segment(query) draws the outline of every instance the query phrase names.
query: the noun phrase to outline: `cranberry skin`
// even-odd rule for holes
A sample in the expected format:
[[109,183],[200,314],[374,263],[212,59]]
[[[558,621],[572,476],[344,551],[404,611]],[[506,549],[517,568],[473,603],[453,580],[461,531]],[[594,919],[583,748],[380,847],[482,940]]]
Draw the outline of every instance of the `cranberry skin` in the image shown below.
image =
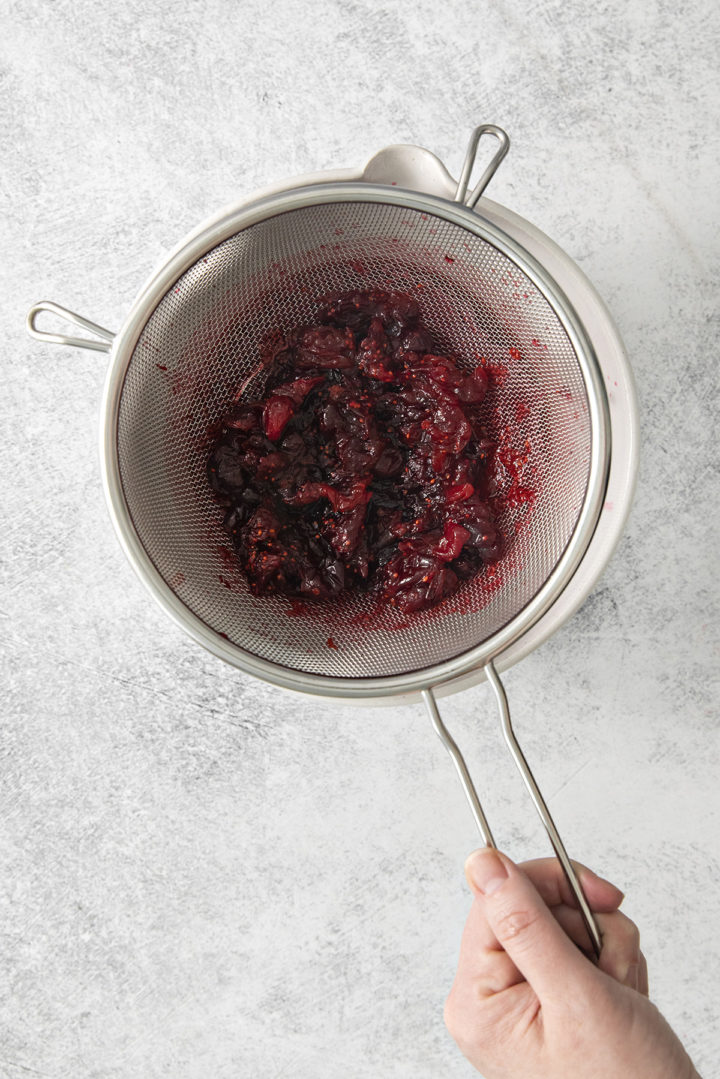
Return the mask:
[[444,403],[439,403],[432,420],[426,420],[424,425],[428,431],[432,442],[454,453],[460,453],[471,439],[472,429],[461,409]]
[[403,468],[404,462],[404,458],[402,453],[399,448],[392,446],[386,446],[381,452],[376,462],[374,471],[376,475],[384,478],[397,476]]
[[390,306],[391,315],[395,324],[402,330],[408,327],[414,327],[420,317],[420,308],[417,300],[407,294],[393,294]]
[[371,494],[366,489],[366,483],[361,481],[355,484],[348,490],[342,491],[337,488],[333,488],[329,487],[327,495],[334,509],[344,512],[357,509],[359,507],[364,507],[371,498]]
[[360,482],[345,490],[324,483],[308,483],[299,488],[292,504],[299,505],[308,505],[322,498],[327,498],[334,510],[345,512],[355,509],[359,506],[365,506],[371,497],[364,482]]
[[449,562],[459,557],[463,547],[470,538],[470,532],[461,525],[449,522],[445,526],[443,537],[437,544],[435,549],[438,557],[444,561]]
[[459,582],[457,576],[452,569],[439,560],[430,558],[421,554],[415,554],[407,557],[399,556],[387,563],[383,570],[383,594],[390,604],[404,613],[409,614],[434,606],[456,590]]
[[257,474],[258,478],[265,481],[275,481],[280,476],[290,463],[290,459],[287,454],[281,451],[275,451],[264,456],[258,461]]
[[238,535],[240,530],[249,518],[252,512],[251,505],[241,503],[232,507],[226,514],[223,522],[223,526],[228,534],[235,539]]
[[231,445],[221,444],[213,452],[208,462],[208,478],[211,486],[217,493],[231,495],[242,491],[246,483],[246,474],[242,464],[241,455]]
[[247,432],[255,428],[260,428],[260,418],[262,407],[256,403],[249,404],[241,404],[232,412],[224,418],[224,423],[227,428]]
[[351,331],[329,326],[318,326],[304,330],[300,337],[297,353],[298,366],[302,368],[333,369],[349,369],[355,366],[354,352],[355,344]]
[[447,391],[454,391],[461,385],[464,380],[462,371],[457,366],[449,357],[428,354],[423,357],[422,366],[427,377],[445,387]]
[[474,487],[469,483],[463,483],[461,484],[454,484],[449,486],[446,491],[446,499],[448,503],[464,501],[471,497],[474,493]]
[[364,503],[349,509],[349,512],[339,514],[334,524],[331,542],[334,549],[339,554],[349,555],[356,551],[360,541],[361,532],[364,526],[365,514]]
[[454,509],[454,517],[471,533],[468,542],[484,562],[491,563],[498,561],[502,554],[502,542],[494,521],[490,508],[475,495],[463,503],[457,503]]
[[391,356],[391,347],[382,322],[380,318],[376,317],[371,320],[367,335],[360,344],[357,355],[358,366],[368,377],[387,383],[396,381],[397,373],[393,368]]
[[432,339],[427,331],[420,329],[411,329],[402,334],[400,343],[401,349],[408,353],[414,353],[418,357],[425,353],[432,352]]
[[267,438],[273,441],[278,441],[294,412],[294,407],[292,402],[287,396],[271,396],[266,403],[263,410],[263,429]]
[[458,389],[458,397],[460,401],[470,404],[478,404],[482,402],[486,396],[488,385],[488,377],[484,368],[479,366],[469,375],[463,379]]
[[300,406],[311,391],[313,389],[324,381],[323,375],[314,377],[296,379],[292,382],[275,387],[274,394],[290,398],[296,406]]

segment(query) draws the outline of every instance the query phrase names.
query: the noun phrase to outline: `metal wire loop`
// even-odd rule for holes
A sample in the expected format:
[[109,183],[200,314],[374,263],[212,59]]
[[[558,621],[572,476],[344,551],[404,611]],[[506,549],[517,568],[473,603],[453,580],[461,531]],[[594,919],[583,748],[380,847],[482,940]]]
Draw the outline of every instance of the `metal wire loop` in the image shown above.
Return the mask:
[[[485,124],[477,127],[472,133],[455,195],[454,201],[463,203],[470,209],[474,208],[510,148],[510,139],[506,132],[498,126],[490,124]],[[466,195],[472,170],[476,160],[479,143],[482,137],[487,134],[494,136],[499,141],[499,146],[470,195]]]

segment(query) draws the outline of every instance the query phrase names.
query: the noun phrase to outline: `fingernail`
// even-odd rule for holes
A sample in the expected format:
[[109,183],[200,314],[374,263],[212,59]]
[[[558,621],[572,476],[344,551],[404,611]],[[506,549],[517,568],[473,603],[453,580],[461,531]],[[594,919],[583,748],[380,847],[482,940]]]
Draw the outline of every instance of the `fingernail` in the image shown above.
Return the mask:
[[623,981],[623,983],[631,989],[638,990],[639,986],[639,964],[635,963],[629,965],[627,973]]
[[499,889],[508,877],[507,871],[505,866],[494,850],[485,848],[473,852],[468,858],[465,864],[465,871],[468,882],[472,888],[487,896],[491,895]]

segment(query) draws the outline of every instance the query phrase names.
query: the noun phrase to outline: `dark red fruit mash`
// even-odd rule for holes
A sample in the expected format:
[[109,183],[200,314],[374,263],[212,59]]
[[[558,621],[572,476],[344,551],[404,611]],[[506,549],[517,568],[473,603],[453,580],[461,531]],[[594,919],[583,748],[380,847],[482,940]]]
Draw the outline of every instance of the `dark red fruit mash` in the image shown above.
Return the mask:
[[209,482],[226,510],[224,523],[253,594],[324,600],[360,591],[407,614],[433,607],[502,553],[487,495],[487,462],[494,448],[479,415],[488,386],[484,367],[464,371],[451,356],[437,354],[416,301],[406,294],[367,289],[325,299],[314,324],[271,336],[264,343],[267,378],[261,399],[239,399],[222,418],[208,461]]

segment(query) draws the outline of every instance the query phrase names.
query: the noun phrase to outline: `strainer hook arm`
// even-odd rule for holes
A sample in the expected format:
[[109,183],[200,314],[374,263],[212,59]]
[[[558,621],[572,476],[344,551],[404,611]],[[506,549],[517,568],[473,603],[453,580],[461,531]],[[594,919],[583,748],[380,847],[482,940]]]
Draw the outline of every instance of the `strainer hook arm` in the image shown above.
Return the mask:
[[[491,124],[485,124],[477,127],[472,133],[454,198],[455,202],[463,203],[470,209],[474,208],[508,151],[510,146],[510,139],[506,132],[498,126]],[[492,135],[497,139],[499,144],[496,151],[470,195],[466,194],[472,170],[476,159],[479,142],[483,135]]]
[[[26,321],[26,326],[30,335],[37,339],[47,342],[82,348],[95,351],[106,352],[110,351],[115,334],[78,314],[50,301],[41,301],[33,306],[28,313]],[[73,337],[61,334],[54,334],[38,329],[36,324],[37,318],[43,312],[55,315],[64,321],[80,327],[94,334],[100,340],[83,337]]]
[[456,743],[441,718],[434,695],[431,689],[422,690],[422,696],[436,732],[445,746],[456,768],[476,823],[486,846],[495,848],[496,844],[475,788],[463,757]]
[[602,941],[598,926],[584,893],[576,872],[568,856],[562,840],[513,730],[506,693],[492,660],[485,665],[485,673],[494,691],[500,712],[504,737],[547,833],[559,862],[576,900],[596,957],[600,955]]

